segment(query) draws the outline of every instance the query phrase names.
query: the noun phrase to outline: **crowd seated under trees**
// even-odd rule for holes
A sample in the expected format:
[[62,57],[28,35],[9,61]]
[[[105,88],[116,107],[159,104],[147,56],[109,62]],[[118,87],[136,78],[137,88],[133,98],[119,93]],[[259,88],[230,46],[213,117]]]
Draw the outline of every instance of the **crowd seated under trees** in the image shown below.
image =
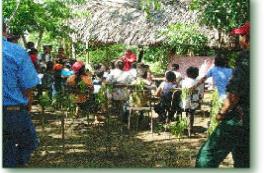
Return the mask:
[[[155,110],[158,115],[159,122],[163,123],[167,123],[175,121],[179,121],[179,113],[183,111],[189,111],[190,115],[190,125],[192,128],[195,110],[198,106],[194,107],[195,103],[199,104],[199,102],[202,98],[202,94],[197,93],[197,97],[191,89],[198,81],[199,69],[195,67],[188,68],[186,72],[187,76],[185,77],[178,71],[180,67],[178,64],[172,64],[170,68],[164,73],[164,79],[158,85],[148,65],[141,62],[137,62],[136,54],[131,50],[127,50],[123,56],[112,61],[108,64],[104,64],[98,63],[92,64],[92,69],[88,70],[83,62],[68,58],[65,54],[63,47],[59,47],[57,57],[53,57],[51,53],[52,49],[52,45],[43,45],[43,53],[39,53],[32,42],[27,43],[27,49],[32,61],[35,66],[41,81],[38,87],[37,96],[41,97],[43,91],[46,91],[50,100],[53,100],[59,94],[74,91],[77,96],[74,102],[77,106],[76,117],[79,117],[80,112],[102,112],[96,102],[97,101],[101,91],[109,86],[113,87],[110,91],[109,87],[106,93],[108,101],[110,100],[115,114],[126,120],[126,110],[123,109],[125,105],[143,106],[147,98],[139,89],[141,85],[141,90],[148,89],[153,97],[159,98],[159,100],[155,105]],[[138,94],[141,101],[136,101],[131,98]],[[183,99],[188,99],[187,103],[183,102]],[[134,86],[134,90],[131,90],[131,86]],[[184,96],[188,95],[189,98],[184,98]]]

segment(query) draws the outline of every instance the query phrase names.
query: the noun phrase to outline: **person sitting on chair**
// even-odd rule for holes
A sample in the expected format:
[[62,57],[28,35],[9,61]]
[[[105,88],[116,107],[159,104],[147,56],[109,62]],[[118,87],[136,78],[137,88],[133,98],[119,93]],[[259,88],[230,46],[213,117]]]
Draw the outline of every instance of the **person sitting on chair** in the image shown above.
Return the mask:
[[67,80],[66,84],[74,89],[76,89],[72,92],[76,95],[76,99],[75,102],[77,105],[76,115],[78,118],[79,114],[79,110],[85,111],[89,112],[92,111],[93,107],[91,103],[93,101],[92,96],[93,91],[94,89],[92,80],[90,76],[90,75],[85,72],[85,64],[79,60],[72,65],[72,70],[73,70],[75,74],[70,76]]
[[[155,106],[154,110],[159,114],[159,118],[161,122],[164,122],[166,119],[166,110],[168,110],[170,109],[172,93],[172,89],[175,88],[176,88],[176,76],[174,72],[170,71],[167,71],[165,75],[166,80],[165,81],[161,83],[156,92],[156,96],[160,97],[160,102],[159,104]],[[173,116],[172,114],[169,114],[168,120],[172,120]]]

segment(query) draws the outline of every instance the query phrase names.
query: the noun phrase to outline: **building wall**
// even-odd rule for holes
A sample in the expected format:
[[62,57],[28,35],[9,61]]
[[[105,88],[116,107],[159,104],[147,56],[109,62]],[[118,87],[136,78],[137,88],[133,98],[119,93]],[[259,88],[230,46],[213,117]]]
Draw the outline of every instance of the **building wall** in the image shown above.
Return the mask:
[[173,55],[175,56],[171,56],[169,60],[169,65],[168,69],[170,69],[171,65],[175,63],[175,64],[179,64],[180,68],[179,70],[183,76],[186,76],[186,71],[188,67],[193,66],[199,68],[199,75],[202,76],[207,72],[209,68],[213,65],[214,61],[214,57],[204,56],[195,56],[189,57],[179,56]]

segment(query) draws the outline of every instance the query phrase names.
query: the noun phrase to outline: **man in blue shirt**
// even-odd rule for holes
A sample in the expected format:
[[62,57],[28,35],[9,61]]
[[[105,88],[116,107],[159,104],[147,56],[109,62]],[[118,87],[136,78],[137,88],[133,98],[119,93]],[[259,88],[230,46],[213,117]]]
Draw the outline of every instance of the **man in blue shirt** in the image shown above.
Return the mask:
[[226,88],[228,83],[232,76],[233,70],[227,66],[228,62],[228,61],[225,55],[218,53],[215,58],[215,63],[214,61],[215,66],[209,70],[205,76],[198,82],[197,86],[204,82],[207,78],[212,77],[213,79],[214,84],[218,93],[219,98],[222,102],[226,97]]
[[39,82],[38,76],[32,63],[26,51],[21,47],[17,44],[10,43],[6,39],[6,27],[3,23],[3,38],[2,42],[3,46],[3,104],[3,167],[13,167],[24,166],[29,160],[31,153],[35,150],[38,145],[38,140],[35,129],[32,123],[29,112],[31,103],[31,88],[35,87]]

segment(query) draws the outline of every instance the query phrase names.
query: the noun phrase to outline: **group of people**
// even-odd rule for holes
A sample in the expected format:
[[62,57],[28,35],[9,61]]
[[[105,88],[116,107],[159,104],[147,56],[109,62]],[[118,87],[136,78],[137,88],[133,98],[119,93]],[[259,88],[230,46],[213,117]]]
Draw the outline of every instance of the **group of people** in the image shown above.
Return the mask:
[[[77,96],[75,100],[79,110],[90,111],[94,94],[98,93],[103,84],[140,85],[149,90],[154,90],[153,94],[160,98],[160,102],[156,111],[159,115],[160,120],[163,121],[167,118],[170,122],[174,120],[175,111],[170,112],[166,118],[164,111],[167,107],[163,107],[168,97],[173,99],[171,94],[180,87],[181,90],[188,89],[193,93],[187,100],[187,102],[178,101],[174,108],[190,110],[192,123],[195,109],[197,109],[199,102],[203,95],[203,89],[202,84],[207,78],[212,77],[221,101],[223,105],[216,118],[221,122],[199,151],[196,162],[196,167],[218,167],[220,163],[226,156],[231,151],[235,162],[235,167],[249,167],[249,53],[249,25],[248,23],[243,26],[232,31],[232,33],[240,36],[241,46],[246,50],[240,54],[236,69],[233,70],[227,67],[227,58],[222,54],[218,54],[215,58],[215,66],[211,68],[204,77],[198,78],[200,70],[196,67],[189,67],[186,71],[187,76],[183,77],[179,72],[179,64],[173,64],[170,68],[164,75],[164,81],[158,86],[155,85],[152,74],[148,65],[137,61],[137,57],[131,50],[127,50],[124,55],[113,62],[107,67],[101,64],[94,65],[94,71],[90,71],[86,69],[85,64],[81,61],[70,60],[65,56],[63,48],[59,48],[57,58],[53,59],[50,53],[52,47],[48,45],[44,46],[44,53],[39,55],[33,43],[28,43],[27,47],[27,51],[18,45],[10,42],[6,40],[6,26],[3,24],[3,118],[3,167],[14,167],[23,166],[29,161],[31,153],[35,150],[39,143],[36,132],[30,117],[31,104],[32,100],[32,88],[37,87],[40,95],[43,89],[47,89],[51,98],[62,91],[66,87],[75,88]],[[128,93],[126,89],[122,87],[116,87],[108,97],[118,103],[116,110],[123,110],[124,105],[132,100],[130,98],[133,94]],[[180,93],[176,99],[180,99]],[[86,90],[81,91],[85,86]],[[140,97],[144,100],[144,95]]]

